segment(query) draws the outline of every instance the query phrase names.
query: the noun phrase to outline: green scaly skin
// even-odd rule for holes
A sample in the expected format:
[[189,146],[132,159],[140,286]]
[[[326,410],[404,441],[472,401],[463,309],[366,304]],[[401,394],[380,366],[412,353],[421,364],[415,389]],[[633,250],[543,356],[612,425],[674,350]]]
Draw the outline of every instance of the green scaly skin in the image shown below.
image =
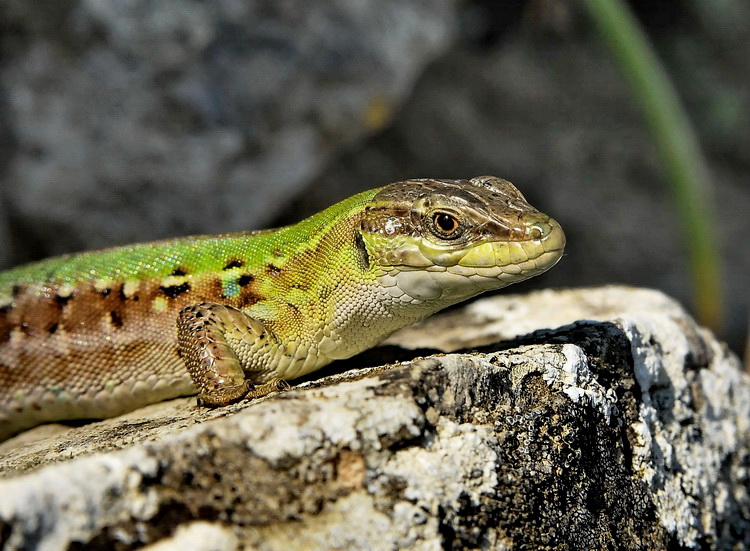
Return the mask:
[[204,405],[219,406],[284,388],[287,381],[374,346],[393,331],[477,294],[537,275],[554,265],[561,257],[566,238],[557,222],[531,207],[510,183],[492,176],[466,180],[411,180],[360,193],[292,226],[265,231],[174,239],[58,257],[0,273],[0,440],[34,425],[57,420],[110,417],[156,401],[197,393]]

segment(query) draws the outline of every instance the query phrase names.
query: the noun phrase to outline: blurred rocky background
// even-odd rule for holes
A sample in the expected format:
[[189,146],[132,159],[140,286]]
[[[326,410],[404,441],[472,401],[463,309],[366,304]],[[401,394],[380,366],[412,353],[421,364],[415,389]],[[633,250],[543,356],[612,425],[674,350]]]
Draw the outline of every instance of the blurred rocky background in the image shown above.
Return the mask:
[[[55,254],[178,235],[254,229],[293,221],[360,190],[411,177],[467,177],[493,173],[514,181],[534,205],[558,218],[569,236],[568,253],[557,268],[523,287],[621,283],[659,288],[690,306],[692,301],[685,243],[660,163],[635,100],[606,47],[577,3],[561,0],[396,0],[362,1],[250,0],[184,1],[4,0],[0,5],[0,263],[5,267]],[[736,351],[744,347],[750,303],[749,173],[750,165],[750,5],[744,0],[631,1],[682,97],[709,161],[725,268],[726,320],[722,335]]]

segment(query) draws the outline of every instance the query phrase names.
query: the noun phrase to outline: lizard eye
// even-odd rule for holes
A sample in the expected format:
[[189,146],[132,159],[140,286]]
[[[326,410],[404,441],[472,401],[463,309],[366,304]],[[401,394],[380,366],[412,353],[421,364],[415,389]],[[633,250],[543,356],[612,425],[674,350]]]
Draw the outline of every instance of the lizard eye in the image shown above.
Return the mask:
[[445,212],[437,212],[432,215],[431,222],[431,228],[438,237],[445,239],[453,239],[458,237],[461,233],[461,225],[458,219],[452,214]]

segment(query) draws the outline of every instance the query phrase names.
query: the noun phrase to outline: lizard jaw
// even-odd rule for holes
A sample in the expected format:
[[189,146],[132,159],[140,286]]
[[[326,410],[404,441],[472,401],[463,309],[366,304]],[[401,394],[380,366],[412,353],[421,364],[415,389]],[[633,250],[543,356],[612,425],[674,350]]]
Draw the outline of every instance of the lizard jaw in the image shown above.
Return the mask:
[[453,254],[453,261],[448,265],[437,264],[431,261],[417,241],[400,246],[398,257],[403,264],[384,267],[378,278],[379,283],[393,299],[410,304],[432,302],[439,308],[456,303],[488,290],[498,289],[540,274],[554,266],[562,256],[565,244],[565,236],[561,226],[551,217],[544,224],[539,232],[534,232],[534,238],[521,241],[490,241],[467,247]]

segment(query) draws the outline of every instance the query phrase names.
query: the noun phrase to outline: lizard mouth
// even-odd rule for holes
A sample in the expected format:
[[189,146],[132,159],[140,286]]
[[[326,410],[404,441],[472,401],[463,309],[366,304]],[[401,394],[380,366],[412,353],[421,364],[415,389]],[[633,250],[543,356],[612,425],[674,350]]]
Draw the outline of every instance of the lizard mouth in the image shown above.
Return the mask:
[[526,229],[514,240],[501,239],[485,241],[449,251],[433,247],[427,242],[418,240],[402,248],[399,255],[400,263],[389,266],[379,278],[381,285],[390,289],[391,295],[404,302],[433,301],[457,302],[488,290],[499,289],[542,273],[556,264],[562,256],[566,242],[565,235],[560,225],[553,218],[535,217],[525,221]]
[[449,269],[461,274],[461,268],[477,271],[486,277],[497,277],[501,274],[518,275],[529,277],[540,273],[554,266],[561,257],[566,243],[565,235],[559,223],[550,217],[543,220],[532,220],[527,222],[523,238],[519,240],[504,240],[490,241],[469,247],[453,266],[448,266]]

